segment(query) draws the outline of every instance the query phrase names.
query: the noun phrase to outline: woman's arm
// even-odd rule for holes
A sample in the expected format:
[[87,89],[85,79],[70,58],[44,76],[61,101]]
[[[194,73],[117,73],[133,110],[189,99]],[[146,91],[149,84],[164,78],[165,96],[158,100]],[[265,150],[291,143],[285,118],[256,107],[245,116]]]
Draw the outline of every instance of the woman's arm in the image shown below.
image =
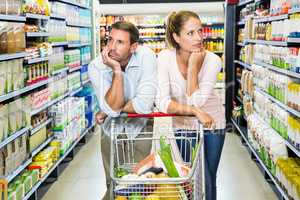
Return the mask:
[[172,70],[168,68],[170,64],[169,61],[169,56],[171,56],[165,53],[167,52],[163,52],[163,54],[159,54],[157,62],[158,66],[158,89],[157,93],[156,104],[160,111],[165,113],[181,115],[189,116],[193,116],[197,117],[202,124],[206,127],[210,128],[213,124],[213,120],[208,114],[193,106],[181,104],[173,99],[171,97],[170,85],[171,85],[169,77],[169,70]]
[[207,101],[213,92],[217,80],[217,76],[220,71],[222,67],[222,63],[220,58],[218,56],[214,55],[207,58],[207,61],[203,64],[201,72],[203,74],[199,80],[197,76],[198,84],[198,89],[195,89],[191,95],[192,96],[188,96],[188,104],[196,107],[201,108]]
[[187,95],[190,96],[197,90],[199,89],[198,75],[201,69],[206,55],[206,51],[204,50],[200,51],[202,52],[195,52],[191,53],[190,58],[189,56],[187,75]]

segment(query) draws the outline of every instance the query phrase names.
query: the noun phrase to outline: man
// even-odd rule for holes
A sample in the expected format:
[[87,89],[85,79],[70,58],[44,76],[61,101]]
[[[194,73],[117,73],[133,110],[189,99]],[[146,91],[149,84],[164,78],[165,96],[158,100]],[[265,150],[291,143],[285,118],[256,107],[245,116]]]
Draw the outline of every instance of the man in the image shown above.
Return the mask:
[[[101,112],[96,115],[97,124],[102,124],[102,129],[104,133],[101,138],[101,147],[102,157],[106,175],[107,191],[103,199],[107,200],[114,198],[110,196],[110,143],[111,145],[110,128],[111,122],[113,117],[118,117],[121,112],[146,114],[152,112],[153,105],[156,93],[156,75],[157,71],[156,60],[156,56],[154,52],[148,48],[138,45],[139,35],[138,29],[132,24],[128,22],[117,22],[112,25],[112,29],[109,36],[107,45],[102,52],[102,56],[94,60],[89,67],[89,76],[97,96]],[[143,129],[147,121],[144,119],[126,119],[116,118],[116,129],[119,133],[124,131],[134,137]],[[136,145],[135,156],[142,158],[146,157],[149,153],[151,144]]]

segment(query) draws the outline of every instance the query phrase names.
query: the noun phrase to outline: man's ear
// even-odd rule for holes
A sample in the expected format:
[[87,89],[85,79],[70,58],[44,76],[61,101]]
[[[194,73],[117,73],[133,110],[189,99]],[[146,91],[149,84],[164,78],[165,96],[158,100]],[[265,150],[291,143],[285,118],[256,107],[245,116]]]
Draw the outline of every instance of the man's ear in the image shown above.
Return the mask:
[[138,46],[138,42],[134,42],[136,43],[131,44],[130,51],[132,53],[134,53],[136,50]]
[[172,35],[174,39],[176,42],[177,43],[179,44],[180,38],[179,37],[176,33],[172,33]]

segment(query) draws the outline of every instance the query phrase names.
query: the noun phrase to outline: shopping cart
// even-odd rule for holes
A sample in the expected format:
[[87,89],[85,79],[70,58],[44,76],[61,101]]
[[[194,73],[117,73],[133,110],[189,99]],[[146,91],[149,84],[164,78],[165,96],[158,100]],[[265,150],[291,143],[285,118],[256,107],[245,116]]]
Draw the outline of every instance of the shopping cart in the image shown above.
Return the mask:
[[[176,177],[170,177],[165,173],[153,174],[155,173],[142,173],[138,176],[133,174],[136,169],[137,164],[141,161],[136,158],[135,147],[136,147],[144,142],[148,142],[150,143],[160,141],[161,137],[154,136],[152,131],[141,132],[136,138],[127,137],[127,133],[119,133],[115,132],[115,122],[113,119],[111,126],[112,131],[110,172],[112,184],[111,191],[111,199],[122,199],[137,200],[141,199],[150,200],[198,200],[205,199],[204,158],[204,151],[203,147],[204,141],[202,125],[200,123],[197,130],[193,130],[193,134],[187,137],[183,134],[169,134],[164,139],[168,142],[175,142],[187,151],[193,152],[194,157],[187,154],[181,157],[184,165],[180,165],[185,169],[189,169],[187,174]],[[134,118],[149,118],[175,116],[161,113],[153,113],[148,115],[130,114],[121,115],[121,117]],[[131,174],[120,178],[116,172],[121,169],[131,173]],[[184,133],[188,133],[190,132],[185,130]]]

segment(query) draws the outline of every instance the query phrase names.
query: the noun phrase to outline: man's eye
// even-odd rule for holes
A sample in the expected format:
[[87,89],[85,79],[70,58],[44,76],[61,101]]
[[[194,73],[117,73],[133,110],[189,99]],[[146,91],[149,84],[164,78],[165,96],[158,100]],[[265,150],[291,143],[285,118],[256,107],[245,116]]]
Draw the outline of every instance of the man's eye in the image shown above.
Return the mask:
[[192,36],[193,34],[193,32],[188,32],[187,35]]

